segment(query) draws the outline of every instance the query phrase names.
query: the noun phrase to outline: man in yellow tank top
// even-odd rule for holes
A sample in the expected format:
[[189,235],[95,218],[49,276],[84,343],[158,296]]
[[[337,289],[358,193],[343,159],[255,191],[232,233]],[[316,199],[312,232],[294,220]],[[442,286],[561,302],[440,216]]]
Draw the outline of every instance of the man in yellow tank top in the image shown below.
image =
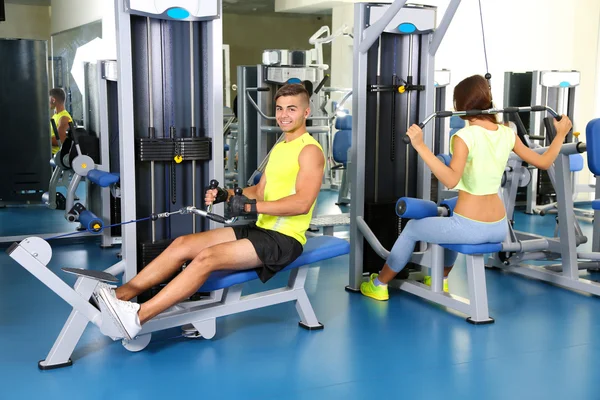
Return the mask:
[[52,142],[52,155],[55,155],[60,149],[61,144],[65,142],[69,124],[72,120],[71,116],[65,108],[66,95],[63,89],[59,88],[54,88],[49,91],[49,99],[50,109],[55,111],[51,118],[55,123],[58,133],[60,141],[57,140],[51,122],[50,125],[50,134]]
[[[227,201],[231,215],[258,215],[257,224],[227,227],[179,237],[162,253],[129,282],[115,290],[102,283],[95,291],[104,317],[111,318],[116,324],[102,324],[103,333],[114,338],[133,338],[139,333],[143,324],[161,312],[189,297],[199,289],[212,272],[219,270],[239,270],[256,269],[259,278],[265,282],[302,254],[305,236],[320,189],[324,171],[325,159],[321,145],[306,132],[306,120],[310,114],[309,94],[301,84],[287,84],[276,93],[276,119],[286,138],[272,149],[266,169],[257,185],[243,190],[243,196],[234,196],[232,190],[216,189],[206,191],[205,202],[211,204]],[[140,305],[128,301],[143,292],[165,281],[180,270],[182,263],[192,260],[184,270],[149,301]]]

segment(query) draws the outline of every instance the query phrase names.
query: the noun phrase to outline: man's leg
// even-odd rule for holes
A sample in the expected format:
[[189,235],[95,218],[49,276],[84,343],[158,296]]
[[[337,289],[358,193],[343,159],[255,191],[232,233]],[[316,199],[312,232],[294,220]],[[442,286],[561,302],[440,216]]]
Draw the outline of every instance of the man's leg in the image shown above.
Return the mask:
[[[101,288],[98,293],[99,298],[103,312],[107,312],[126,339],[135,338],[141,329],[141,325],[160,313],[187,298],[199,289],[213,270],[241,270],[250,269],[259,266],[261,262],[251,242],[247,238],[235,241],[219,244],[204,249],[196,256],[186,269],[161,290],[157,295],[147,302],[140,305],[131,302],[119,300],[113,297],[106,288]],[[104,329],[102,333],[109,334]],[[114,335],[111,330],[110,336]]]
[[116,295],[118,299],[127,301],[133,298],[147,290],[165,281],[177,272],[184,262],[195,259],[204,250],[212,246],[237,240],[235,234],[232,228],[227,227],[179,237],[174,240],[169,247],[135,276],[131,281],[116,289]]
[[155,296],[147,302],[142,304],[138,314],[141,325],[163,311],[189,297],[199,289],[213,271],[220,270],[244,270],[253,268],[262,264],[251,242],[247,239],[234,241],[220,244],[206,248],[199,253],[181,274],[176,277]]

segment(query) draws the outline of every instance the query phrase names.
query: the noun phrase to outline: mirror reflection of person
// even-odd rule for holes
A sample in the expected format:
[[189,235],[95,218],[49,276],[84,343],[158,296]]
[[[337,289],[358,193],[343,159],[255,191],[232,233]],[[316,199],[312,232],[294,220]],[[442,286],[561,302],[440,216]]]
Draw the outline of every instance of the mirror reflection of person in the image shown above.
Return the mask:
[[52,155],[54,156],[60,149],[61,144],[65,142],[69,123],[73,121],[71,116],[65,108],[66,96],[65,91],[61,88],[54,88],[49,91],[49,103],[50,109],[54,111],[54,113],[51,118],[55,123],[60,141],[57,140],[53,129],[52,124],[50,124],[50,132],[52,143]]

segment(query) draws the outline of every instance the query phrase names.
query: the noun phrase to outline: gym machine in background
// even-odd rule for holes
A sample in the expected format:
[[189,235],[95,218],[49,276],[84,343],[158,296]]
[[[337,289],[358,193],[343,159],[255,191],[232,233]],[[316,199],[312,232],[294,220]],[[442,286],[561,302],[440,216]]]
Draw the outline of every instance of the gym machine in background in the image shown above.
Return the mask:
[[[137,216],[144,216],[181,209],[186,206],[201,206],[204,190],[209,184],[209,176],[223,182],[223,91],[222,22],[219,17],[221,10],[219,0],[197,2],[193,7],[181,8],[174,4],[159,7],[149,3],[130,0],[119,0],[116,7],[118,32],[118,107],[121,184],[121,215],[123,221],[135,220]],[[208,224],[194,216],[184,223],[174,218],[124,225],[122,229],[125,282],[129,280],[168,246],[175,237],[208,229]]]
[[275,106],[274,95],[279,88],[288,83],[302,83],[307,89],[310,96],[311,115],[307,120],[307,131],[318,140],[327,156],[326,168],[322,189],[337,188],[332,172],[333,162],[332,149],[333,121],[337,110],[328,110],[331,92],[339,92],[345,95],[336,107],[341,108],[349,96],[351,90],[326,87],[329,77],[325,72],[330,67],[323,63],[322,44],[330,42],[339,36],[350,36],[343,28],[330,36],[328,27],[323,27],[308,41],[316,47],[310,50],[271,49],[263,52],[261,65],[253,66],[238,66],[237,103],[238,119],[237,130],[238,160],[236,182],[231,178],[229,185],[237,183],[242,186],[255,184],[255,179],[263,171],[269,152],[274,145],[284,137],[275,120]]
[[[534,105],[545,105],[555,110],[560,115],[565,114],[573,121],[575,106],[575,88],[580,84],[580,73],[576,71],[534,71],[522,73],[505,72],[504,99],[504,105],[518,107]],[[525,212],[529,214],[537,213],[542,214],[555,209],[554,202],[557,195],[546,171],[533,171],[531,182],[527,187],[520,190],[518,200],[520,204],[525,203]],[[528,139],[534,144],[542,146],[550,145],[545,136],[543,122],[539,114],[534,113],[530,115],[522,114],[523,123],[529,134]],[[573,142],[573,135],[571,132],[567,137],[566,143]],[[505,122],[511,121],[515,122],[511,115],[505,115]]]
[[[102,62],[100,81],[100,125],[118,136],[118,164],[113,155],[105,166],[119,170],[103,174],[120,173],[122,260],[104,271],[114,275],[123,275],[123,282],[131,280],[137,272],[158,255],[175,237],[216,227],[216,223],[194,217],[207,215],[201,208],[204,190],[210,183],[209,177],[223,180],[222,106],[222,27],[220,18],[221,6],[219,0],[199,1],[188,11],[174,4],[158,8],[152,3],[129,0],[116,0],[115,7],[117,30],[117,63]],[[98,316],[97,309],[90,318],[87,300],[85,308],[74,308],[45,360],[39,363],[41,370],[71,365],[70,357],[88,323]],[[46,284],[56,292],[74,296],[81,305],[81,293],[88,297],[97,281],[79,278],[75,286],[76,295],[55,278],[49,278],[43,267]],[[168,318],[155,323],[153,330],[159,330],[191,322],[184,307],[174,320]],[[136,351],[148,345],[150,334],[124,344],[128,349]],[[214,302],[221,300],[222,290],[213,292],[203,301]],[[223,204],[213,206],[212,212],[222,214]],[[191,210],[196,210],[184,220],[176,217]],[[40,257],[47,262],[50,255],[46,249]],[[229,222],[218,215],[220,223]],[[152,291],[139,297],[152,296]]]
[[4,61],[0,78],[0,86],[3,92],[0,102],[0,118],[2,125],[3,144],[2,148],[3,156],[0,160],[0,207],[15,205],[37,204],[41,203],[41,195],[47,189],[51,171],[48,161],[51,154],[50,143],[47,65],[47,41],[18,39],[0,39],[0,52]]
[[[373,234],[385,248],[391,248],[407,221],[396,216],[395,205],[398,198],[407,196],[427,200],[431,199],[432,180],[431,175],[412,147],[401,140],[410,126],[423,120],[435,111],[435,96],[434,57],[461,0],[451,1],[438,27],[436,29],[436,8],[431,6],[405,5],[406,1],[396,0],[393,4],[367,3],[356,3],[355,8],[353,106],[354,110],[351,167],[352,176],[351,239],[353,244],[350,257],[349,290],[357,291],[365,273],[378,272],[383,260],[365,241],[365,234]],[[424,127],[424,142],[433,150],[435,141],[433,123]],[[402,277],[410,271],[408,267]]]

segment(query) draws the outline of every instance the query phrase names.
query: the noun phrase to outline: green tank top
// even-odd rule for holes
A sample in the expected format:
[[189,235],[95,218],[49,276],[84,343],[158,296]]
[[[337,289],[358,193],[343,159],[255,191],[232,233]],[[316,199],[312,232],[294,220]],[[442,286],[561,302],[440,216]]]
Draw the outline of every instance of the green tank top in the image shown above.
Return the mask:
[[[70,115],[67,110],[63,110],[63,111],[53,114],[51,118],[55,123],[58,130],[60,119],[65,116],[69,118],[69,122],[72,122],[72,119]],[[54,155],[59,151],[60,147],[61,146],[52,146],[52,155]],[[54,132],[53,130],[51,122],[50,125],[50,136],[52,137],[54,136]]]
[[459,137],[464,141],[469,151],[466,164],[461,178],[455,189],[464,191],[474,195],[485,195],[498,193],[501,183],[502,176],[505,170],[508,159],[515,145],[516,136],[512,129],[501,124],[495,132],[476,125],[471,125],[460,130],[451,137],[450,146],[452,155],[454,148],[454,138]]
[[[316,145],[322,151],[320,143],[307,133],[290,142],[281,142],[275,145],[272,150],[265,170],[266,178],[266,185],[264,191],[264,201],[275,201],[288,196],[295,194],[296,177],[299,171],[299,165],[298,158],[303,148],[308,145]],[[306,242],[305,232],[309,227],[313,211],[316,201],[315,201],[307,214],[292,216],[274,216],[263,214],[259,215],[256,225],[261,228],[275,231],[294,238],[304,245]]]

